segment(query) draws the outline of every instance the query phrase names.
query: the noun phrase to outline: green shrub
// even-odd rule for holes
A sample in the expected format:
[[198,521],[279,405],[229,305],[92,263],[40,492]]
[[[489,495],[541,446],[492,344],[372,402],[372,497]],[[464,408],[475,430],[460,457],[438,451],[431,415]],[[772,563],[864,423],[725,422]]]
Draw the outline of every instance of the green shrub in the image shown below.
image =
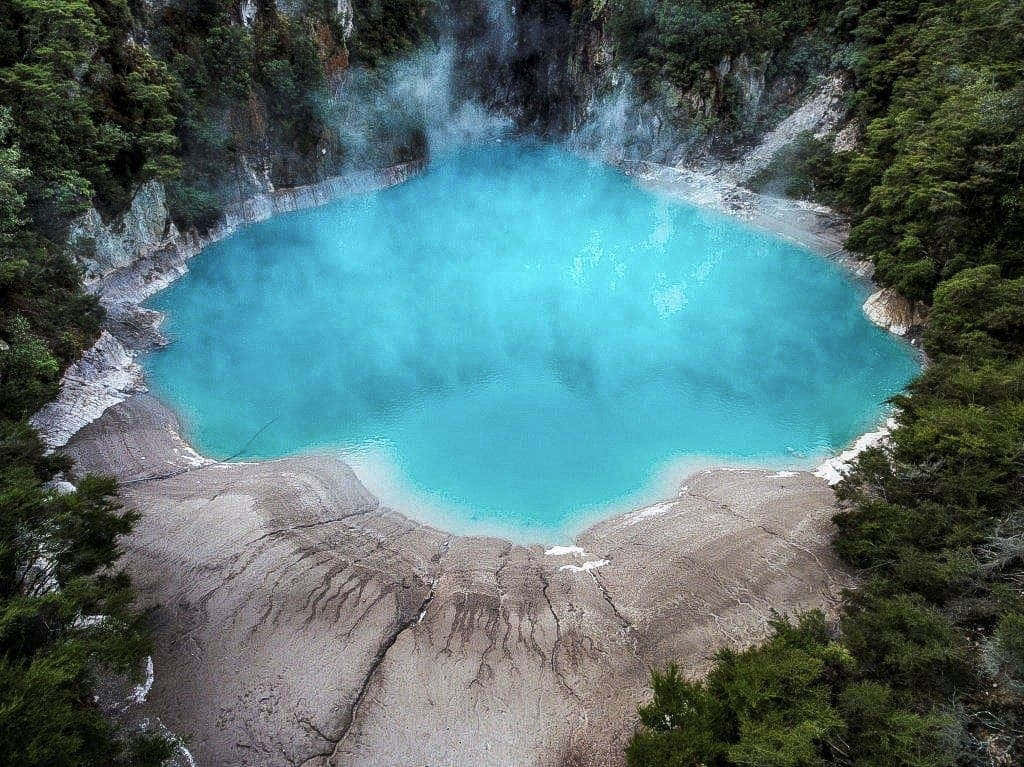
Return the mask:
[[653,701],[639,709],[643,729],[635,734],[627,751],[627,762],[638,767],[725,764],[750,764],[795,767],[823,764],[832,744],[843,734],[844,722],[833,704],[833,686],[851,673],[853,662],[846,650],[831,640],[823,614],[815,611],[801,616],[795,625],[784,619],[772,620],[773,636],[764,644],[739,653],[727,649],[718,653],[714,669],[703,682],[683,680],[675,667],[652,675]]
[[[874,260],[877,280],[910,298],[931,304],[924,344],[931,363],[905,394],[893,398],[897,426],[887,445],[863,451],[836,492],[841,505],[834,544],[840,557],[863,574],[865,586],[844,596],[839,639],[854,661],[850,679],[832,686],[833,701],[843,725],[841,737],[816,746],[823,763],[839,765],[928,765],[1016,763],[1024,759],[1019,733],[1024,720],[1024,686],[1010,685],[991,693],[990,672],[974,648],[996,648],[996,670],[1019,676],[1023,630],[1020,585],[1024,572],[1019,540],[1024,524],[1024,221],[1020,177],[1024,148],[1024,6],[1010,0],[849,0],[834,20],[840,39],[850,45],[851,109],[863,141],[853,152],[831,157],[823,143],[806,137],[755,180],[760,188],[823,200],[846,209],[855,220],[847,246]],[[676,745],[663,740],[658,764],[694,764],[691,736],[679,731]],[[786,750],[780,743],[770,757],[728,750],[705,764],[768,763]],[[701,705],[737,710],[727,691],[698,688],[715,699]],[[652,743],[649,721],[637,735],[633,743]],[[804,705],[817,705],[815,691],[806,691]],[[724,666],[720,659],[709,680]]]
[[168,211],[174,221],[184,228],[194,227],[201,231],[206,231],[215,225],[223,212],[223,203],[217,194],[197,186],[191,186],[178,182],[167,185],[167,201]]
[[1024,681],[1024,614],[1016,612],[1008,612],[1001,616],[995,634],[998,648],[1005,668],[1020,681]]

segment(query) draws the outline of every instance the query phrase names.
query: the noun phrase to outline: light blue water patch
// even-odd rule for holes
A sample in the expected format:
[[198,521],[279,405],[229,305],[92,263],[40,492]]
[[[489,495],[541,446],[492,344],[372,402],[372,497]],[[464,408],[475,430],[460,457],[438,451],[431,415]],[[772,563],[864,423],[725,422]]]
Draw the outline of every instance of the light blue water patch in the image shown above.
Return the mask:
[[793,465],[840,448],[877,423],[887,400],[918,371],[912,350],[868,322],[859,308],[865,291],[831,262],[728,217],[655,196],[611,168],[587,162],[554,147],[515,143],[460,150],[434,159],[427,173],[400,186],[253,225],[198,255],[186,276],[151,302],[169,315],[167,330],[175,342],[145,361],[154,390],[179,409],[199,450],[211,456],[273,457],[332,446],[385,454],[406,485],[450,512],[446,523],[461,529],[496,529],[512,536],[554,538],[576,528],[586,513],[637,494],[665,464],[692,456]]

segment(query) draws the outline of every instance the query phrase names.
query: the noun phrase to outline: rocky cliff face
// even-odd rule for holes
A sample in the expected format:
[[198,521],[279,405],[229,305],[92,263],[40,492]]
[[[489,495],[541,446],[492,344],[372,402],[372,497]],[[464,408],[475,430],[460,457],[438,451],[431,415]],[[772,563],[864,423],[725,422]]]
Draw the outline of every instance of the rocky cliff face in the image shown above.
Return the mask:
[[444,34],[451,37],[455,55],[451,87],[456,99],[478,101],[488,109],[509,116],[520,129],[540,134],[561,133],[568,127],[567,117],[572,96],[572,81],[568,78],[567,61],[575,37],[571,3],[565,0],[450,0],[442,11]]
[[[683,90],[665,81],[656,88],[638,86],[612,32],[615,4],[602,0],[446,0],[436,8],[433,38],[407,61],[383,65],[373,72],[349,62],[349,49],[376,32],[359,29],[352,0],[328,0],[327,17],[306,15],[306,5],[298,0],[274,0],[273,4],[237,0],[233,14],[239,26],[254,27],[263,14],[281,13],[304,22],[330,87],[323,106],[325,126],[317,140],[301,147],[274,131],[266,106],[256,98],[207,117],[210,124],[231,137],[230,153],[221,153],[216,174],[200,173],[226,206],[282,188],[309,184],[343,171],[387,165],[423,157],[428,145],[426,136],[464,117],[467,105],[475,120],[480,112],[507,118],[518,130],[546,136],[567,137],[575,146],[617,159],[714,168],[750,147],[822,86],[780,64],[788,52],[744,52],[724,57]],[[132,211],[126,217],[127,236],[114,235],[97,213],[77,222],[72,235],[84,247],[82,258],[90,272],[125,264],[125,253],[154,247],[163,235]],[[145,25],[159,24],[180,0],[147,0]],[[799,129],[834,130],[840,120],[817,112],[790,124]],[[839,105],[838,88],[824,106],[827,111]],[[792,131],[778,134],[783,141],[792,139]],[[92,240],[96,253],[87,252]]]
[[[458,51],[454,89],[463,97],[480,99],[488,108],[510,116],[520,129],[543,135],[567,136],[578,146],[626,160],[643,160],[712,167],[755,145],[762,135],[810,100],[812,105],[788,127],[819,132],[835,131],[842,116],[842,83],[825,72],[802,76],[783,64],[790,51],[746,52],[725,56],[684,91],[667,82],[641,93],[619,51],[611,27],[612,4],[600,0],[590,3],[536,0],[503,3],[486,0],[452,0],[446,10]],[[796,133],[789,131],[782,138],[790,141]]]
[[123,345],[107,331],[103,331],[98,341],[73,365],[63,375],[59,397],[34,415],[30,422],[49,448],[64,446],[74,434],[100,416],[107,408],[124,400],[133,394],[146,390],[143,384],[143,372]]
[[70,247],[85,270],[86,281],[90,281],[112,270],[128,266],[138,258],[150,254],[161,245],[169,232],[167,216],[165,191],[162,183],[151,181],[141,186],[134,197],[128,210],[117,221],[105,222],[97,210],[91,208],[71,224],[68,240]]
[[87,212],[72,227],[71,248],[86,270],[88,290],[98,297],[106,312],[105,327],[98,341],[62,376],[59,397],[32,416],[31,423],[49,449],[64,446],[81,428],[97,419],[109,408],[146,389],[142,370],[135,360],[136,353],[167,343],[160,331],[163,315],[140,304],[186,272],[188,261],[204,247],[231,234],[241,225],[266,219],[270,216],[320,205],[343,196],[399,184],[422,169],[422,162],[409,162],[374,171],[350,173],[299,187],[261,192],[229,206],[220,222],[209,231],[179,230],[166,208],[164,187],[157,181],[142,185],[124,216],[106,223],[94,209]]

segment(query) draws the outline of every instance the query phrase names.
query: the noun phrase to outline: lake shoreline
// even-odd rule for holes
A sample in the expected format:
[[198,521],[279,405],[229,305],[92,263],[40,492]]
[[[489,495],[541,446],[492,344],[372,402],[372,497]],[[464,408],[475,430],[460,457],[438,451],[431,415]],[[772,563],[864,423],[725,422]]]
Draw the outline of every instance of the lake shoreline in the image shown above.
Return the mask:
[[[240,763],[251,744],[308,767],[326,767],[329,761],[410,763],[453,752],[478,762],[556,765],[582,748],[599,764],[617,763],[631,732],[637,704],[647,697],[648,669],[679,661],[687,674],[704,673],[716,648],[740,648],[762,637],[770,610],[835,609],[841,590],[854,582],[830,549],[835,498],[826,481],[810,472],[755,468],[705,468],[691,475],[663,499],[599,519],[562,546],[523,545],[498,537],[453,534],[390,509],[363,485],[349,466],[330,456],[311,455],[255,462],[219,462],[203,457],[188,444],[172,411],[146,392],[132,352],[161,344],[158,314],[138,304],[182,274],[199,246],[188,239],[92,283],[113,317],[98,345],[67,373],[60,400],[35,419],[51,445],[75,459],[77,473],[106,472],[120,480],[123,501],[142,513],[123,560],[144,604],[155,609],[155,682],[139,714],[156,718],[176,732],[190,733],[189,748],[199,764]],[[453,693],[435,701],[428,691],[450,689]],[[286,703],[268,709],[258,702],[268,698]]]
[[[184,416],[194,447],[212,458],[271,458],[347,446],[342,455],[373,494],[414,518],[453,533],[503,537],[519,543],[564,543],[604,518],[670,497],[692,471],[714,465],[808,470],[876,424],[882,402],[916,372],[906,350],[866,323],[860,313],[861,290],[836,266],[807,249],[759,233],[742,218],[667,199],[603,163],[587,162],[555,146],[507,143],[435,156],[431,171],[408,186],[249,227],[192,264],[187,278],[145,305],[170,315],[165,330],[176,342],[143,360],[151,389]],[[466,409],[459,395],[432,395],[461,389],[455,370],[481,370],[530,388],[529,400],[474,380],[472,400]],[[437,250],[433,231],[458,231],[467,216],[484,234],[455,247],[466,251],[452,260],[447,241]],[[561,228],[544,210],[584,222],[569,236],[553,237],[550,251],[529,235]],[[586,395],[559,381],[576,372],[551,366],[576,350]],[[533,320],[522,316],[519,300],[557,297],[569,310],[541,309]],[[507,352],[512,329],[540,345],[526,354]],[[456,189],[468,197],[456,215],[432,208],[434,200],[452,199]],[[673,364],[696,373],[700,386],[658,375]],[[787,383],[783,405],[775,407],[763,381]],[[391,403],[386,416],[362,414],[366,400]],[[669,308],[652,289],[666,284],[681,297]],[[485,421],[474,415],[481,390],[491,399]],[[524,184],[552,190],[527,192],[527,200],[505,191]],[[610,316],[640,317],[632,328],[609,325]],[[418,391],[409,410],[430,415],[406,415],[407,385]],[[273,348],[271,370],[252,351]],[[514,307],[491,298],[506,291],[518,297]],[[560,454],[576,462],[569,472],[557,470]],[[762,348],[786,350],[774,366]],[[573,302],[582,294],[606,316]],[[502,412],[546,414],[505,421]],[[543,382],[554,376],[558,394],[550,395]],[[711,333],[721,353],[699,340]],[[749,374],[753,359],[764,360],[758,375]],[[557,202],[576,188],[579,202]],[[752,269],[762,286],[747,290]],[[478,448],[490,456],[479,466]]]
[[[636,706],[646,698],[649,669],[677,661],[688,675],[706,672],[715,649],[744,647],[762,637],[771,611],[835,610],[842,589],[855,584],[830,547],[835,498],[827,483],[810,473],[759,469],[705,469],[693,475],[671,498],[601,520],[562,546],[522,545],[499,537],[453,535],[389,508],[364,486],[350,467],[333,456],[313,455],[255,462],[197,463],[170,410],[150,395],[138,394],[112,407],[73,437],[63,450],[81,470],[117,476],[125,505],[143,512],[122,559],[145,606],[155,610],[154,687],[137,714],[158,719],[175,732],[190,733],[189,749],[200,765],[245,761],[238,744],[258,743],[307,765],[426,762],[435,753],[460,753],[480,763],[561,765],[565,749],[586,745],[602,764],[616,764],[632,730]],[[289,702],[282,709],[261,712],[258,701],[269,696]],[[453,690],[442,698],[424,694],[432,690]],[[296,728],[294,715],[313,724]]]
[[[31,422],[51,450],[63,446],[76,432],[101,416],[105,409],[138,393],[148,392],[144,373],[135,360],[137,355],[169,343],[160,330],[164,314],[142,306],[145,301],[186,274],[189,261],[203,249],[231,235],[240,227],[284,213],[317,207],[353,194],[387,188],[420,174],[428,164],[422,160],[399,164],[384,169],[333,177],[317,183],[258,194],[229,206],[221,222],[204,236],[192,231],[182,233],[169,223],[160,241],[140,251],[140,258],[89,281],[88,290],[98,296],[109,317],[98,341],[63,374],[59,396],[32,417]],[[838,214],[825,206],[756,194],[719,175],[647,162],[624,163],[608,160],[642,186],[660,194],[735,217],[752,226],[802,246],[842,266],[857,280],[869,285],[873,271],[872,264],[857,259],[842,248],[849,224]],[[878,298],[880,290],[865,301],[864,312],[872,322],[917,346],[913,328],[902,320],[893,320],[886,304],[890,297]],[[834,455],[828,457],[814,470],[835,485],[837,473],[856,456],[855,448],[887,425],[887,417]],[[191,448],[197,465],[212,461]],[[712,459],[708,465],[728,465],[730,461]]]

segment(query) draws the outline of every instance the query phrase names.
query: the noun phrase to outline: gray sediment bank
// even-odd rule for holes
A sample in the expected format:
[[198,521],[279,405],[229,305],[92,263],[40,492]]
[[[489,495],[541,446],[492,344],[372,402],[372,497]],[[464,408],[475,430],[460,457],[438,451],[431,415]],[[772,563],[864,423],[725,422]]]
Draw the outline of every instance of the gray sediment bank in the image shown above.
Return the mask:
[[[173,413],[148,394],[131,354],[160,343],[159,315],[139,303],[183,273],[189,257],[243,223],[327,201],[345,193],[398,183],[420,168],[402,165],[387,172],[299,192],[280,191],[239,205],[207,239],[179,233],[169,225],[129,263],[97,268],[91,284],[111,315],[103,338],[68,375],[60,398],[34,419],[48,441],[76,460],[76,472],[105,472],[121,480],[123,501],[143,514],[125,547],[125,564],[155,621],[154,684],[140,710],[182,736],[199,765],[243,764],[308,766],[426,764],[617,765],[647,691],[648,670],[676,661],[687,674],[700,674],[719,648],[744,646],[763,637],[769,612],[833,607],[850,580],[828,545],[836,502],[827,482],[811,473],[736,468],[700,471],[662,502],[606,519],[579,534],[572,545],[546,549],[487,537],[451,535],[383,506],[346,465],[335,457],[315,456],[249,463],[209,461],[185,443]],[[687,171],[648,166],[640,179],[679,195],[692,185],[707,196],[688,198],[771,224],[774,202],[723,182],[697,184]],[[843,236],[821,209],[803,218],[778,216],[820,250]]]
[[149,395],[136,395],[112,407],[73,437],[65,448],[81,471],[109,472],[120,478],[125,503],[144,512],[126,546],[125,562],[145,605],[153,607],[156,630],[155,682],[139,713],[157,718],[185,739],[198,764],[390,765],[425,764],[607,765],[620,763],[651,668],[677,661],[688,674],[701,673],[721,646],[741,647],[763,636],[770,609],[793,611],[835,605],[841,587],[851,584],[828,546],[835,498],[826,483],[809,473],[710,469],[692,476],[678,494],[658,504],[607,519],[578,535],[574,546],[547,550],[492,538],[449,535],[382,506],[343,462],[320,455],[266,462],[197,465],[170,412]]

